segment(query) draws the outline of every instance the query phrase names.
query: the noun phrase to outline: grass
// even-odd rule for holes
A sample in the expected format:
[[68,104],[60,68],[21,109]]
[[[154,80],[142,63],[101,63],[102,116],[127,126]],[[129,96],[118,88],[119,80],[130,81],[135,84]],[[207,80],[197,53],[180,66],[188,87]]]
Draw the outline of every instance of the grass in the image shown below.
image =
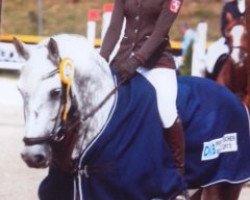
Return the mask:
[[[114,2],[111,0],[79,0],[79,3],[70,3],[69,0],[43,0],[43,31],[42,35],[51,35],[63,32],[83,34],[85,35],[86,31],[87,11],[91,8],[97,8],[102,9],[102,5],[106,2]],[[173,40],[180,40],[182,36],[181,36],[178,28],[180,21],[187,21],[194,29],[197,25],[202,19],[208,23],[208,40],[215,40],[220,36],[219,29],[220,20],[219,20],[222,3],[217,0],[184,0],[184,3],[181,9],[181,11],[176,21],[171,30],[170,35]],[[37,1],[33,0],[3,0],[3,11],[2,33],[21,34],[28,34],[37,35]],[[101,22],[98,22],[97,27],[98,31],[97,36],[100,37]]]

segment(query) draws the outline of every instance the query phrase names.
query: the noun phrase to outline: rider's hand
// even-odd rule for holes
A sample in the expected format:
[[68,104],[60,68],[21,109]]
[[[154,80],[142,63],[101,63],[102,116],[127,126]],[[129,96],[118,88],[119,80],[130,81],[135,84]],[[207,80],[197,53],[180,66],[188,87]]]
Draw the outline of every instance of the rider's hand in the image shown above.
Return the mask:
[[127,81],[135,75],[136,70],[141,64],[141,62],[134,56],[133,56],[127,60],[127,61],[116,67],[114,67],[114,70],[117,72],[121,79],[121,81]]

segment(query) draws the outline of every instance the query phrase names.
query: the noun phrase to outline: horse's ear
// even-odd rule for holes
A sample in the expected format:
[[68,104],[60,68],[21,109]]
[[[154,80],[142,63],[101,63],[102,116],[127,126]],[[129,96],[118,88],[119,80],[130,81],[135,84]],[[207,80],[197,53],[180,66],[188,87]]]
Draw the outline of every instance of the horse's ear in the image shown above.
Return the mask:
[[50,38],[50,39],[48,43],[48,53],[49,51],[48,58],[57,66],[59,66],[60,59],[59,55],[59,51],[57,43],[53,38]]
[[233,15],[229,12],[226,12],[226,18],[227,22],[230,22],[234,20],[234,19]]
[[30,56],[28,52],[25,48],[25,47],[24,43],[15,37],[13,39],[13,43],[18,54],[20,56],[26,60],[28,60]]

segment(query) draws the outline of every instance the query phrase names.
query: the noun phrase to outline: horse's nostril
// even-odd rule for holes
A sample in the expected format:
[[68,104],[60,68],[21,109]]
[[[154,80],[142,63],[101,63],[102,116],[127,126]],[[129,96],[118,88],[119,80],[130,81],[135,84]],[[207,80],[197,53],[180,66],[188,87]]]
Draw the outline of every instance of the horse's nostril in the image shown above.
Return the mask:
[[24,161],[26,158],[26,157],[24,153],[21,153],[21,157]]
[[41,155],[35,155],[36,164],[37,163],[43,163],[45,160],[45,156],[44,156],[40,154]]
[[44,153],[31,153],[26,151],[21,153],[21,156],[24,161],[29,167],[36,168],[44,168],[48,166],[50,159],[49,160],[46,153],[42,154]]

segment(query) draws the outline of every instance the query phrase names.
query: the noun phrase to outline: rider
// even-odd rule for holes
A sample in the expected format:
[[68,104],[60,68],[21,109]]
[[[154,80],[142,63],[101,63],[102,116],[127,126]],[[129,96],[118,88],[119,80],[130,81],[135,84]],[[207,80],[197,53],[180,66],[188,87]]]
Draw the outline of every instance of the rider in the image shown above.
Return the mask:
[[232,18],[238,19],[236,18],[244,17],[245,15],[245,0],[232,0],[227,2],[226,1],[222,9],[221,20],[221,32],[224,37],[225,37],[225,29],[227,25],[227,13],[229,13],[234,17]]
[[122,30],[124,19],[126,19],[125,33],[121,41],[119,49],[111,63],[112,68],[120,75],[121,79],[127,81],[135,75],[136,70],[140,67],[139,72],[149,80],[150,83],[155,87],[156,91],[158,108],[164,129],[164,137],[169,145],[175,161],[177,168],[182,175],[184,174],[184,139],[181,121],[178,116],[176,105],[177,91],[176,66],[172,55],[170,51],[169,31],[179,12],[183,0],[115,0],[111,22],[104,38],[100,53],[108,62],[111,54],[119,40]]

